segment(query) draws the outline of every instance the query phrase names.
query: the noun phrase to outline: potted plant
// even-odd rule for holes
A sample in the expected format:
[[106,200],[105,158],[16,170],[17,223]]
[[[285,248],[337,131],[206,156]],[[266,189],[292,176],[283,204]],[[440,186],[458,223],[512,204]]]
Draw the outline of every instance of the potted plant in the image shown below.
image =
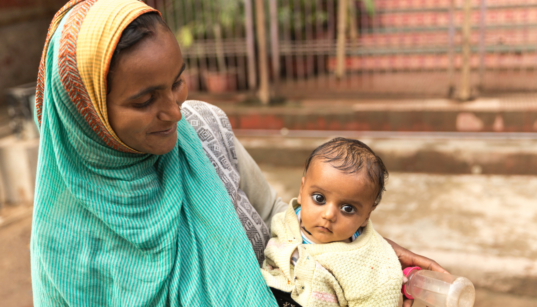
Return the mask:
[[179,29],[176,33],[176,37],[183,48],[196,48],[196,44],[195,37],[210,38],[214,39],[217,66],[217,70],[205,70],[201,72],[201,77],[208,91],[214,93],[218,93],[234,91],[237,89],[237,73],[236,69],[228,67],[224,51],[223,34],[225,32],[229,33],[233,26],[244,23],[244,18],[241,18],[242,12],[240,5],[240,1],[232,0],[200,0],[205,3],[203,7],[212,6],[210,19],[213,22],[209,23],[201,21],[193,21]]

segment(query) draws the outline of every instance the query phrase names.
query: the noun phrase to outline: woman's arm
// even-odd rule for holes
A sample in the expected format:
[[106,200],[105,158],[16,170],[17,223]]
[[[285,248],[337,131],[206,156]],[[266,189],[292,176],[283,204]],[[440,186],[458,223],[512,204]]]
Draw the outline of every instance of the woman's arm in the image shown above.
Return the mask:
[[429,270],[445,273],[449,274],[449,272],[439,265],[436,261],[414,253],[402,247],[389,239],[384,238],[392,247],[396,253],[403,268],[414,266],[418,266],[424,269]]
[[285,211],[288,205],[287,203],[283,202],[276,192],[268,183],[256,162],[252,158],[239,141],[235,138],[235,145],[239,167],[240,178],[239,187],[247,196],[251,204],[262,218],[266,225],[270,228],[272,217],[277,213]]

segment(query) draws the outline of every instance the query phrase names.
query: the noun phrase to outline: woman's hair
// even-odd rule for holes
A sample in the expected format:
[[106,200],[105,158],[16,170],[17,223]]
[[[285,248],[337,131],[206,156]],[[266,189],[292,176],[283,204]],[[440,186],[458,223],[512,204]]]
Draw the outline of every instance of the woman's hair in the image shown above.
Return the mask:
[[155,12],[150,12],[140,16],[130,23],[124,30],[112,55],[109,67],[109,72],[107,77],[108,91],[110,93],[110,75],[122,52],[132,47],[145,38],[153,34],[157,26],[161,25],[167,28],[166,24],[159,14]]
[[374,153],[374,151],[361,141],[346,138],[338,137],[327,142],[316,148],[310,155],[306,161],[304,173],[306,173],[314,158],[320,159],[325,163],[329,163],[335,168],[347,174],[358,173],[365,165],[368,176],[372,183],[378,187],[378,191],[374,206],[378,205],[381,200],[389,174],[381,158]]

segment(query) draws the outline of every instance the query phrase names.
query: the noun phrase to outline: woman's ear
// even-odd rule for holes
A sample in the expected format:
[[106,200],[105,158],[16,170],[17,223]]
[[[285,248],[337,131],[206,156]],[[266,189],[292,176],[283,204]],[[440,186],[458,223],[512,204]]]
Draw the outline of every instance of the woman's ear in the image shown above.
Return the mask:
[[305,181],[305,176],[303,176],[301,181],[301,185],[298,196],[297,200],[298,204],[299,204],[303,203],[301,201],[301,197]]

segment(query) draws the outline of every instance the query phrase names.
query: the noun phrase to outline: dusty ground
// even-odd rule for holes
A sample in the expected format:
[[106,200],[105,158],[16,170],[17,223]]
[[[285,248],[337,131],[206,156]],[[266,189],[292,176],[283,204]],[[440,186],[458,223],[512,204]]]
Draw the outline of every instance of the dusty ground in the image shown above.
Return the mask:
[[[374,217],[375,227],[384,234],[407,246],[409,242],[417,242],[409,247],[420,250],[424,244],[430,245],[430,249],[440,250],[450,255],[466,252],[479,256],[479,251],[495,255],[496,259],[510,258],[528,261],[535,260],[536,247],[535,240],[535,198],[534,193],[537,189],[537,177],[507,176],[452,176],[393,173],[391,177],[386,195]],[[32,306],[29,247],[31,224],[31,207],[20,206],[15,208],[9,208],[0,211],[0,307],[27,307]],[[537,306],[537,297],[501,293],[478,287],[475,307],[528,307]],[[283,168],[263,167],[266,176],[286,201],[294,197],[298,190],[302,170],[298,168]],[[488,228],[481,224],[491,220],[497,218],[495,225],[496,233],[488,233]],[[479,208],[497,208],[488,213],[479,213]],[[432,218],[431,225],[422,225],[424,217]],[[514,232],[508,239],[501,234],[507,231]],[[498,212],[504,212],[504,218],[497,217]],[[505,206],[514,210],[499,210]],[[515,218],[517,223],[508,223]],[[482,238],[476,241],[471,237]],[[445,254],[439,253],[435,258]]]
[[32,306],[32,296],[30,270],[30,252],[29,248],[31,229],[31,214],[31,208],[28,207],[24,208],[17,208],[8,212],[3,211],[0,215],[3,218],[0,224],[0,306],[5,307],[27,307]]

